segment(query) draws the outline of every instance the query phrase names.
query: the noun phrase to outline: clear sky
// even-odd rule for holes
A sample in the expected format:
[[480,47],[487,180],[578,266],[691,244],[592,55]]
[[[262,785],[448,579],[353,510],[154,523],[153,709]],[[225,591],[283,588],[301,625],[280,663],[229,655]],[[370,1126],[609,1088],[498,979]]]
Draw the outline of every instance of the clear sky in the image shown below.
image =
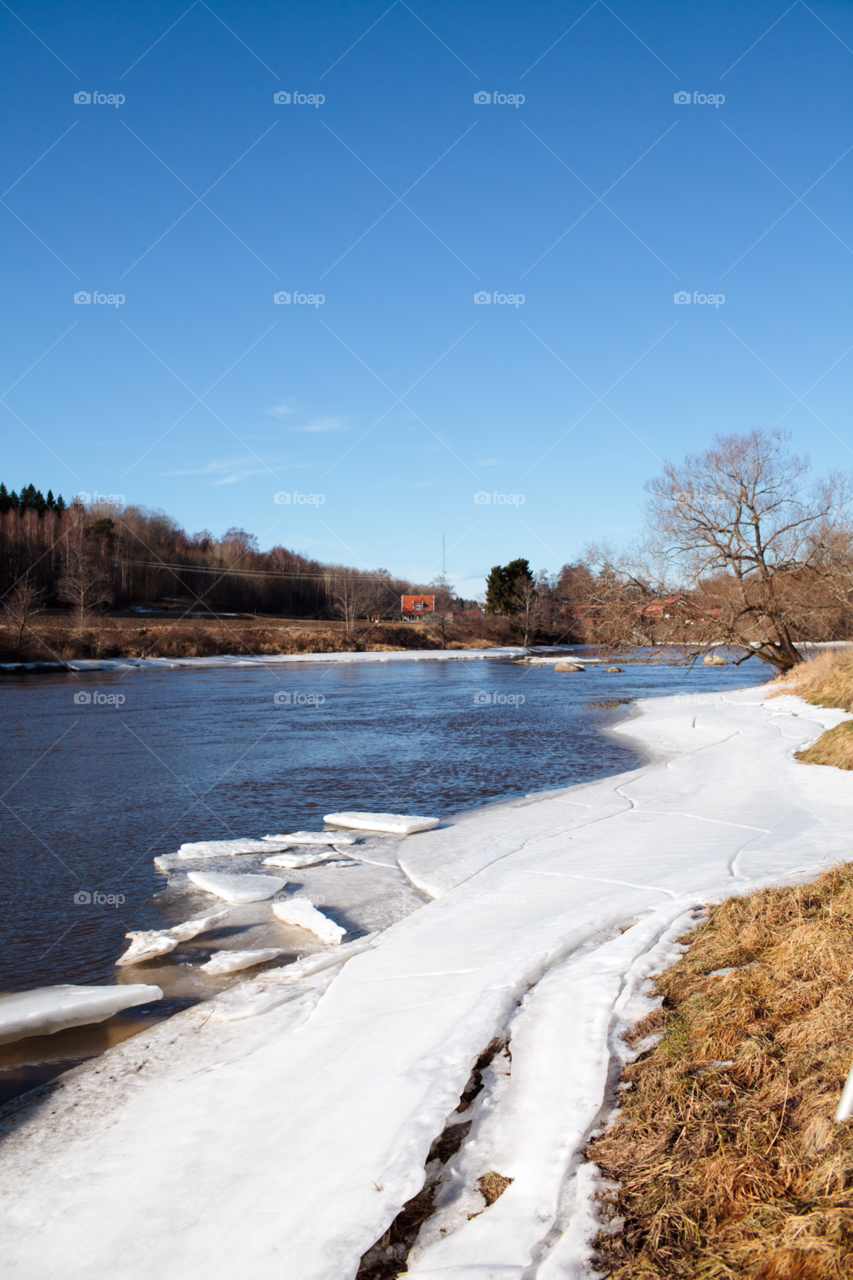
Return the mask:
[[[747,2],[446,3],[322,3],[18,0],[0,9],[4,51],[4,289],[1,479],[64,494],[103,492],[167,511],[190,531],[243,526],[269,545],[425,580],[439,571],[445,530],[448,576],[465,595],[477,592],[490,565],[520,556],[552,572],[594,539],[629,540],[640,528],[644,485],[665,459],[703,448],[715,434],[782,422],[819,470],[853,465],[850,416],[853,3]],[[78,292],[114,301],[74,303]]]

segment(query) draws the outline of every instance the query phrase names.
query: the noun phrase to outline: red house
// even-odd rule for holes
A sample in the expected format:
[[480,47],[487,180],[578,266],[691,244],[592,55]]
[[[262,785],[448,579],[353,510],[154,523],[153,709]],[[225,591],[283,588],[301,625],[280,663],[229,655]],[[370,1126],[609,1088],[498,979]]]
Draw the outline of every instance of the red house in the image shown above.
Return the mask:
[[401,599],[401,611],[403,620],[415,620],[426,615],[435,613],[435,595],[403,595]]

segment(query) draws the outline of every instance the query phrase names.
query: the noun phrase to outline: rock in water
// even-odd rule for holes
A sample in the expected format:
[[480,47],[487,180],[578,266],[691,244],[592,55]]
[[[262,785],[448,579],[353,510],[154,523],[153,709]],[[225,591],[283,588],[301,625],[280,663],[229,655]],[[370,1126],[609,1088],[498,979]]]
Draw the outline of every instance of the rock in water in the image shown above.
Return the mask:
[[568,672],[580,672],[584,670],[583,666],[568,662],[558,662],[553,666],[554,671],[559,673]]
[[714,654],[708,654],[703,659],[703,665],[714,666],[727,666],[727,659],[722,656]]

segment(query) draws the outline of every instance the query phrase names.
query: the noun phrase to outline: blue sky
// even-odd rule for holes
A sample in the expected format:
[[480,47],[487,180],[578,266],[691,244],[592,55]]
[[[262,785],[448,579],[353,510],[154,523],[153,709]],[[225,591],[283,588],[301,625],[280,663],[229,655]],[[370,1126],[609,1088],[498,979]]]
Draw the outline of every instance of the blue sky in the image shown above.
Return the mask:
[[[640,528],[644,484],[668,458],[704,448],[714,434],[782,422],[819,471],[853,464],[850,416],[853,7],[848,3],[433,3],[224,3],[46,3],[3,5],[4,253],[2,476],[8,485],[124,495],[126,501],[165,509],[190,531],[238,526],[309,555],[427,580],[439,570],[445,531],[448,575],[465,594],[476,593],[490,565],[520,556],[552,572],[595,539],[630,540]],[[125,302],[74,303],[78,291]],[[78,94],[126,100],[74,102]]]

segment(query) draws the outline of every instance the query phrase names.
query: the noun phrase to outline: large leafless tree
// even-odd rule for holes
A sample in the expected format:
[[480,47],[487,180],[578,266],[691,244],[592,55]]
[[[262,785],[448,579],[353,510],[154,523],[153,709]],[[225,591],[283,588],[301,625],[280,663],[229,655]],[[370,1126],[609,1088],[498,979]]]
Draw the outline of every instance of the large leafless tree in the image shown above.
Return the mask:
[[599,552],[593,603],[600,640],[615,644],[681,644],[690,660],[720,644],[744,649],[740,662],[753,655],[782,671],[802,661],[797,642],[847,635],[853,598],[853,564],[848,510],[849,482],[840,472],[818,479],[812,477],[808,461],[790,451],[788,434],[776,428],[718,437],[710,448],[679,463],[666,462],[663,473],[648,484],[647,525],[643,545],[636,555],[628,557]]

